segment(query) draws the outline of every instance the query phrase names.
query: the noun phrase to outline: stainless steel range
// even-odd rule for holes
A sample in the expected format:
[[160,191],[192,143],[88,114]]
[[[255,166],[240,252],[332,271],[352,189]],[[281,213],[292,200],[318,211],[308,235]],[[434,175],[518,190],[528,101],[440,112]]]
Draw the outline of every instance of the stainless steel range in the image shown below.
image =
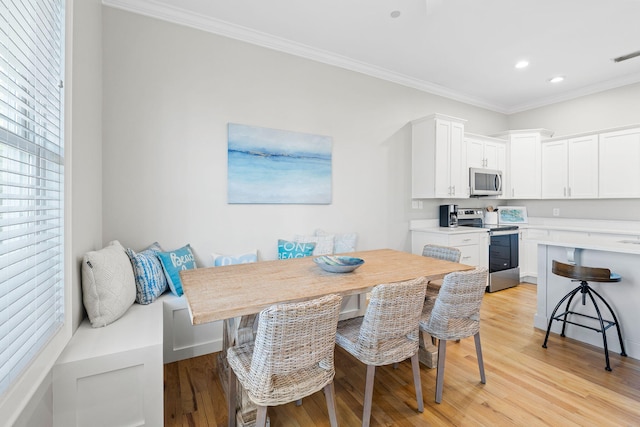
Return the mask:
[[487,292],[492,292],[504,289],[518,285],[520,281],[519,261],[518,232],[518,226],[514,225],[494,225],[484,224],[483,219],[484,218],[483,209],[473,208],[458,208],[458,225],[463,226],[480,227],[488,229],[490,239],[489,252],[489,283],[487,287]]

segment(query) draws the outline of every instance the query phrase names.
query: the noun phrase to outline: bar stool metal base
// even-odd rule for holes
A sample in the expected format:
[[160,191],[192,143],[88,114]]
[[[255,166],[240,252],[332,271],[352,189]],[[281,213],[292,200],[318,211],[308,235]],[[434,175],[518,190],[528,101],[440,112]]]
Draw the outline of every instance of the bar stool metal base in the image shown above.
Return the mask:
[[[554,320],[561,321],[562,325],[561,337],[565,337],[565,331],[567,323],[595,331],[602,334],[606,365],[605,369],[611,372],[606,334],[606,330],[613,326],[616,327],[621,349],[621,356],[627,356],[625,350],[619,323],[612,308],[603,297],[590,287],[587,281],[581,280],[579,286],[563,297],[554,309],[549,320],[544,342],[542,347],[547,349],[547,344],[552,324]],[[580,291],[582,298],[582,305],[586,305],[586,297],[588,296],[594,307],[598,317],[588,315],[570,310],[571,301]],[[569,314],[599,321],[600,328],[596,328],[591,326],[575,322],[568,319]],[[606,306],[613,320],[604,320],[594,295]],[[555,315],[565,300],[568,300],[564,312],[560,314]]]

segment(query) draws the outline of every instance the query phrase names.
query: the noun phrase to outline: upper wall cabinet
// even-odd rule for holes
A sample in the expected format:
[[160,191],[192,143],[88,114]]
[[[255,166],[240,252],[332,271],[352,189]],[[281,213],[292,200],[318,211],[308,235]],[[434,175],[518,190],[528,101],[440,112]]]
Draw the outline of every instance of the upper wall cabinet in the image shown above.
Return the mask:
[[468,173],[464,166],[466,162],[463,147],[465,120],[439,114],[435,114],[412,122],[412,198],[461,198],[469,196]]
[[599,177],[599,198],[635,198],[640,197],[640,128],[635,128],[600,134],[599,147],[600,170]]
[[508,141],[507,156],[509,163],[507,170],[506,188],[505,197],[513,199],[539,199],[541,196],[541,142],[542,138],[548,138],[553,134],[549,131],[544,129],[537,129],[533,130],[511,131],[494,136],[506,139]]
[[505,171],[506,163],[506,141],[480,135],[465,133],[465,143],[467,164],[467,168],[484,168]]
[[542,142],[541,158],[542,168],[542,199],[583,198],[598,198],[598,134],[560,140],[546,141]]

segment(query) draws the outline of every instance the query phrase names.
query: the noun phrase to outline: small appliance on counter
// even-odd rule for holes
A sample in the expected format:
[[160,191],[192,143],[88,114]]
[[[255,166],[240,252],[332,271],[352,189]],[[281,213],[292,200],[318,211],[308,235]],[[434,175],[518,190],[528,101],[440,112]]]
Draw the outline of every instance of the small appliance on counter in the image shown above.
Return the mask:
[[445,227],[454,228],[458,226],[458,205],[452,204],[446,205],[440,205],[440,227]]

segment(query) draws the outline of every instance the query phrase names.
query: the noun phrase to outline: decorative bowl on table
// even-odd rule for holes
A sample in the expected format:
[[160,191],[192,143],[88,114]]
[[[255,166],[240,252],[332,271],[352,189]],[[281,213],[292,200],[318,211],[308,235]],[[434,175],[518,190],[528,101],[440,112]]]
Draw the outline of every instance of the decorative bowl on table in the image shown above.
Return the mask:
[[352,272],[364,263],[364,260],[360,258],[345,256],[331,256],[327,255],[325,256],[320,256],[313,259],[313,261],[325,271],[336,273],[343,273]]

